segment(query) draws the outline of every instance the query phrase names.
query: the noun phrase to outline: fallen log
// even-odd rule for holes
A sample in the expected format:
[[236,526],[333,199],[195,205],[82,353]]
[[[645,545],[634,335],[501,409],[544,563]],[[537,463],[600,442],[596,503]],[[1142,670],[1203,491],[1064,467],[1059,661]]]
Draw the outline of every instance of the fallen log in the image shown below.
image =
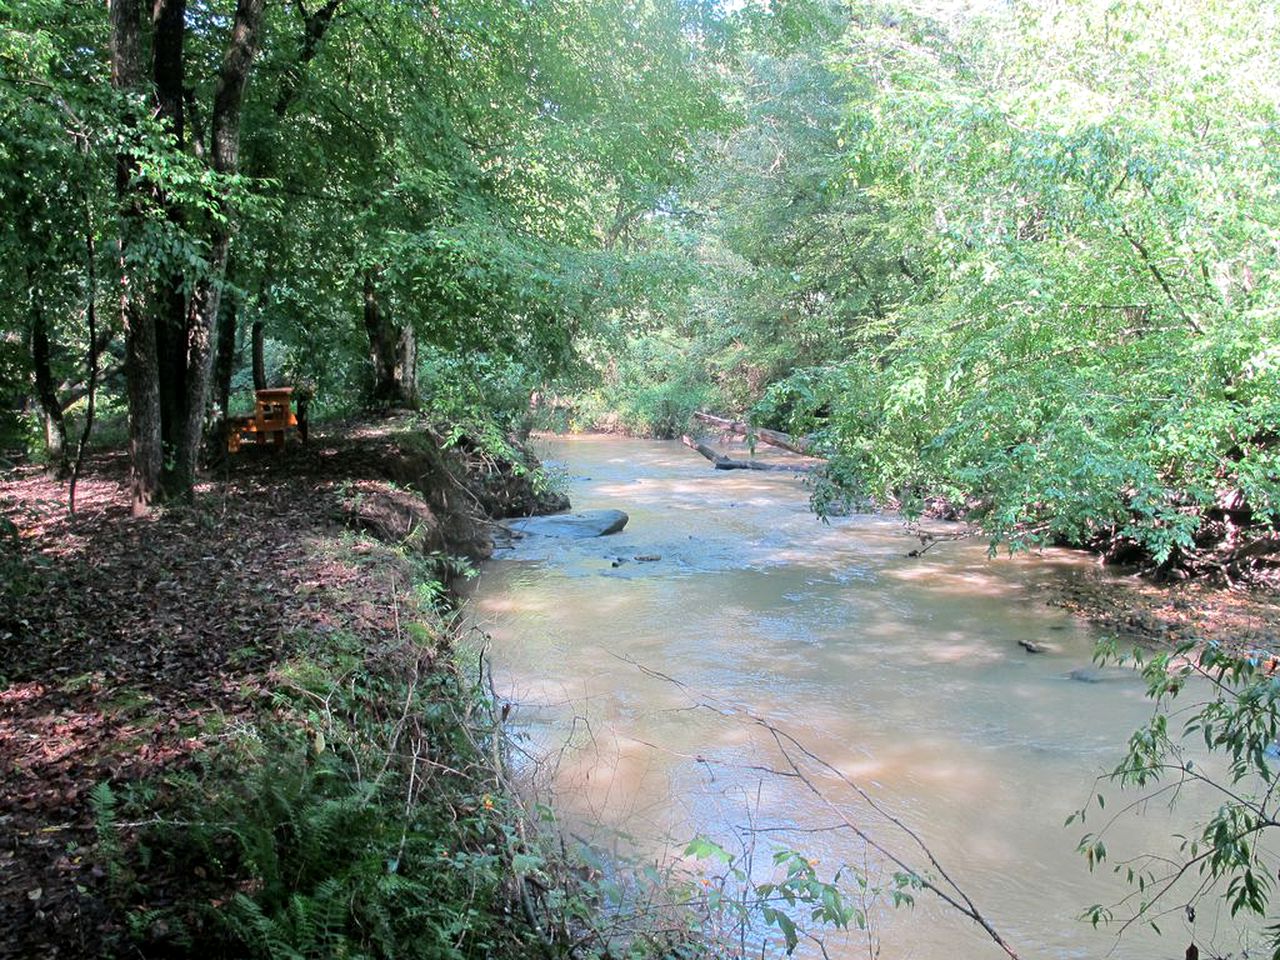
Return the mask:
[[798,473],[811,473],[817,465],[807,464],[768,463],[756,460],[736,460],[718,452],[706,444],[685,435],[680,438],[684,445],[696,451],[714,464],[716,470],[735,470],[739,469],[763,471],[782,471]]
[[694,417],[700,421],[719,428],[724,431],[744,436],[754,436],[763,442],[804,456],[814,456],[812,445],[802,438],[795,438],[783,432],[762,428],[753,428],[744,422],[736,421],[702,412],[695,412]]

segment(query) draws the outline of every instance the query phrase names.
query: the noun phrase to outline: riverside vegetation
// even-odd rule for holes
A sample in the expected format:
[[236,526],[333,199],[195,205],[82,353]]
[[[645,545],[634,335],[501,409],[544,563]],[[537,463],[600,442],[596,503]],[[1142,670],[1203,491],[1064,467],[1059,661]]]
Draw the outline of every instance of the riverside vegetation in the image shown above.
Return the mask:
[[[16,0],[0,4],[0,431],[4,551],[0,558],[0,699],[6,836],[0,880],[11,950],[22,955],[205,951],[272,956],[727,950],[706,914],[659,911],[621,947],[602,904],[637,898],[546,852],[501,774],[500,710],[455,657],[444,557],[484,556],[485,518],[549,507],[518,442],[535,423],[679,436],[702,407],[807,437],[828,464],[813,488],[819,511],[873,499],[913,514],[943,502],[999,543],[1083,546],[1169,581],[1195,577],[1232,587],[1274,584],[1280,544],[1280,345],[1277,341],[1280,13],[1264,0],[1070,0],[982,5],[787,0],[774,4],[636,0],[377,2],[370,0],[113,0],[105,5]],[[1173,869],[1221,881],[1235,910],[1272,915],[1264,837],[1274,829],[1275,637],[1154,655],[1147,668],[1158,720],[1135,736],[1117,778],[1144,787],[1157,775],[1198,778],[1164,712],[1174,694],[1209,696],[1188,731],[1231,760],[1220,806]],[[294,383],[329,429],[304,455],[227,463],[222,428],[259,387]],[[838,926],[858,919],[798,858],[763,905],[792,948],[797,902]],[[1160,877],[1135,872],[1140,918],[1162,909]],[[341,418],[417,407],[414,425]],[[1084,853],[1102,861],[1106,841],[1090,834]]]

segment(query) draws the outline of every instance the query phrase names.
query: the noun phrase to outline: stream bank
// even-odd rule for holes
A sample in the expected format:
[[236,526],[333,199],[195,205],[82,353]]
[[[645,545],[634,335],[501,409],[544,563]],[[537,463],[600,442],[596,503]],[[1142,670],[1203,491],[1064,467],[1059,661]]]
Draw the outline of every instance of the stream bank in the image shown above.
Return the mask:
[[532,875],[586,916],[589,897],[570,886],[576,876],[525,827],[536,822],[502,772],[502,719],[477,673],[477,659],[454,614],[453,576],[492,551],[493,516],[559,508],[564,500],[533,485],[535,462],[505,463],[464,445],[445,450],[423,421],[409,417],[332,425],[283,453],[250,451],[198,489],[196,501],[129,518],[124,456],[99,456],[81,482],[77,515],[66,516],[61,485],[38,470],[19,470],[0,479],[0,925],[0,957],[365,955],[545,957],[545,920],[532,915],[525,877]]

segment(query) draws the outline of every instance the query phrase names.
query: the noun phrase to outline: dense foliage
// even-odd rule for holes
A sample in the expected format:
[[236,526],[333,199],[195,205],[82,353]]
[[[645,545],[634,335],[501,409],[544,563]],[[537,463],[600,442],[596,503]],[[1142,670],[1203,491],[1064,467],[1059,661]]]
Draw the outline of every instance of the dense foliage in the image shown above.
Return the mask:
[[[1079,3],[1060,17],[1021,6],[1010,19],[975,25],[973,39],[945,37],[927,25],[863,10],[840,57],[855,94],[844,135],[850,172],[862,189],[888,202],[893,234],[911,239],[900,251],[916,278],[884,320],[859,329],[858,362],[837,364],[825,378],[838,398],[829,429],[836,447],[874,487],[911,497],[928,490],[973,503],[995,533],[1086,542],[1098,536],[1133,541],[1160,563],[1176,561],[1254,521],[1269,527],[1277,520],[1276,371],[1274,196],[1274,100],[1258,80],[1277,60],[1270,5],[1204,3],[1153,14],[1148,5]],[[1180,29],[1155,39],[1149,24],[1176,21]]]
[[[942,497],[1015,544],[1061,541],[1104,548],[1116,559],[1149,559],[1166,571],[1212,570],[1233,578],[1274,554],[1279,487],[1276,272],[1276,13],[1262,2],[1137,3],[1074,0],[993,6],[984,16],[931,19],[890,4],[860,3],[754,49],[736,62],[733,90],[739,123],[707,144],[703,174],[683,193],[678,226],[661,229],[697,255],[699,274],[682,303],[608,371],[627,397],[646,398],[660,383],[687,408],[706,399],[771,426],[816,433],[832,456],[833,494],[869,495],[914,509]],[[668,430],[659,409],[647,425]]]
[[85,395],[91,368],[102,369],[107,410],[128,411],[138,506],[158,496],[188,494],[210,418],[245,402],[244,387],[286,381],[315,389],[317,409],[441,402],[449,413],[488,411],[467,389],[500,395],[506,413],[522,413],[536,384],[572,366],[575,336],[597,314],[629,296],[637,272],[625,268],[618,241],[687,173],[695,139],[725,118],[715,66],[727,40],[724,18],[713,8],[671,0],[514,4],[502,0],[393,4],[343,0],[291,3],[118,0],[103,7],[25,0],[0,6],[0,169],[4,207],[0,288],[9,307],[0,336],[10,450],[22,410],[46,423],[50,456],[65,460],[65,421]]
[[[284,382],[303,388],[320,414],[368,406],[426,406],[456,440],[499,448],[540,410],[556,424],[676,436],[705,408],[807,436],[829,462],[815,501],[871,498],[915,512],[944,501],[1014,547],[1056,542],[1099,548],[1113,560],[1142,560],[1167,575],[1213,572],[1229,581],[1276,567],[1280,546],[1280,14],[1268,0],[1012,0],[961,13],[902,1],[528,0],[113,0],[106,4],[0,0],[0,378],[0,464],[28,455],[73,474],[79,430],[97,409],[130,449],[135,507],[191,495],[197,472],[222,443],[220,422],[249,402],[249,388]],[[1216,652],[1198,664],[1219,694],[1196,715],[1210,748],[1233,756],[1230,789],[1262,779],[1266,795],[1225,805],[1187,858],[1230,884],[1238,907],[1265,914],[1270,890],[1245,839],[1270,829],[1275,681]],[[1142,785],[1179,758],[1166,729],[1153,726],[1117,779]],[[284,784],[346,829],[357,811],[309,775]],[[1149,676],[1161,704],[1180,688],[1161,662]],[[283,899],[257,929],[294,921]]]

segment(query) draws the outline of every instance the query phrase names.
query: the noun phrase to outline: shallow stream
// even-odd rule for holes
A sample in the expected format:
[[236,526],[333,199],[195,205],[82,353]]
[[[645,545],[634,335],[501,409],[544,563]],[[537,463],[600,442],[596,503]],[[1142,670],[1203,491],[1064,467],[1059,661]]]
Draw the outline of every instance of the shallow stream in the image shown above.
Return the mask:
[[[895,517],[862,515],[822,522],[809,513],[803,480],[789,474],[716,470],[679,443],[586,437],[544,440],[540,453],[565,472],[574,509],[618,508],[631,515],[623,532],[586,541],[530,537],[484,566],[473,593],[475,617],[491,636],[490,655],[499,692],[514,703],[512,715],[569,830],[599,838],[621,833],[647,855],[669,859],[694,835],[706,835],[738,853],[755,845],[758,880],[768,874],[769,852],[786,845],[818,861],[823,877],[847,861],[885,883],[893,869],[839,823],[846,816],[896,855],[921,860],[909,838],[796,748],[788,750],[823,797],[797,779],[766,772],[791,769],[762,719],[832,766],[913,830],[1022,957],[1181,957],[1193,931],[1203,955],[1240,951],[1228,921],[1203,908],[1193,927],[1180,913],[1165,918],[1163,940],[1142,929],[1095,931],[1078,917],[1088,904],[1115,901],[1129,891],[1108,869],[1092,874],[1074,848],[1083,830],[1063,820],[1089,796],[1096,776],[1117,762],[1128,734],[1151,712],[1139,678],[1123,670],[1091,668],[1095,632],[1046,601],[1055,580],[1098,575],[1087,558],[1065,553],[991,559],[982,540],[940,543],[918,558],[906,555],[919,544]],[[982,931],[924,892],[912,910],[869,904],[872,935],[827,936],[830,956],[949,960],[1003,955]],[[1119,824],[1110,844],[1112,861],[1145,852],[1172,852],[1179,815],[1155,803]],[[1109,815],[1122,797],[1108,785]],[[1046,652],[1029,654],[1021,640],[1041,645]]]

